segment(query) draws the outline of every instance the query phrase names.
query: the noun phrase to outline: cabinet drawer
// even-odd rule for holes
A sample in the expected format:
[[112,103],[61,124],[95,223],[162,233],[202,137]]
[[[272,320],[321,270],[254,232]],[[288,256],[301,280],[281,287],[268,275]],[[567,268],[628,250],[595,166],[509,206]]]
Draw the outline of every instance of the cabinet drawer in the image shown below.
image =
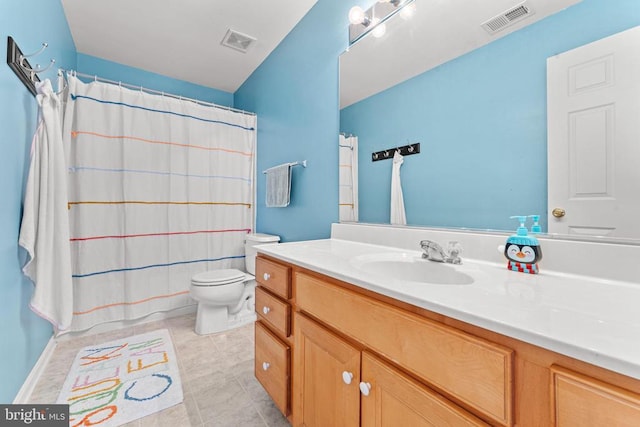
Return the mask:
[[286,299],[291,298],[290,273],[290,267],[285,266],[259,257],[256,260],[256,281],[276,294]]
[[552,383],[552,393],[553,415],[556,427],[575,426],[587,427],[606,426],[640,426],[640,395],[600,381],[590,377],[573,372],[557,366],[551,366]]
[[289,304],[271,295],[260,287],[257,287],[255,292],[256,300],[256,311],[260,318],[270,325],[286,337],[290,336],[290,315],[291,309]]
[[329,325],[363,343],[373,350],[383,355],[432,385],[502,425],[513,425],[513,405],[512,398],[513,354],[512,350],[364,296],[302,273],[296,273],[296,302],[298,307],[322,320]]
[[274,402],[284,415],[288,415],[289,377],[290,348],[280,340],[264,326],[259,322],[255,322],[255,363],[254,368],[255,376],[272,398]]

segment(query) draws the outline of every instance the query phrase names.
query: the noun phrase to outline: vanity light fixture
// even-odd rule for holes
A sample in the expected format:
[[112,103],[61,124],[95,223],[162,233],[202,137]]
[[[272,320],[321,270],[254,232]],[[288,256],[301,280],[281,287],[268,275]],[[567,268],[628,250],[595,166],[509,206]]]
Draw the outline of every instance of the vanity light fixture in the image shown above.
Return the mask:
[[350,9],[348,15],[350,24],[349,29],[349,45],[353,44],[369,33],[378,38],[383,36],[386,31],[386,26],[385,21],[397,13],[407,9],[402,15],[405,19],[413,14],[415,7],[414,0],[380,0],[372,5],[369,9],[365,10],[359,6],[355,6]]
[[407,20],[413,17],[416,11],[416,6],[415,1],[411,3],[406,5],[400,10],[400,17],[406,20]]
[[369,26],[371,22],[369,18],[366,14],[364,10],[359,6],[355,6],[350,9],[348,16],[350,23],[353,25],[363,24],[365,27]]

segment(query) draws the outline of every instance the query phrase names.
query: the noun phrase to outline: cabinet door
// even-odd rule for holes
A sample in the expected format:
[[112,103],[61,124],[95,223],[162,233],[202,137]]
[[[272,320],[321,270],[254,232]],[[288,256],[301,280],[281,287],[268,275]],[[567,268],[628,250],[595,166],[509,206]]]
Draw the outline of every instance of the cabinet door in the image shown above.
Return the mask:
[[362,427],[409,426],[413,427],[432,426],[488,426],[484,422],[454,404],[431,390],[413,380],[397,370],[365,351],[362,355],[362,381],[360,388],[363,394],[361,402],[362,420]]
[[305,316],[295,313],[294,322],[294,334],[295,338],[293,384],[293,426],[323,427],[359,426],[359,408],[360,354],[358,350]]
[[640,396],[634,393],[554,365],[551,369],[552,379],[552,397],[554,421],[554,425],[558,427],[568,427],[575,426],[588,427],[613,426],[636,427],[640,425]]

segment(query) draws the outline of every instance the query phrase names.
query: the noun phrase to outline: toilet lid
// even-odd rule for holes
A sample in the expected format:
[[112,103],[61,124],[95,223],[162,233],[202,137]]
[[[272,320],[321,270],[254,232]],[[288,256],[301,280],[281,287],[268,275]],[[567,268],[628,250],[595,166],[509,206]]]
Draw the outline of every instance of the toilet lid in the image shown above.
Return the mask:
[[236,269],[223,269],[219,270],[215,270],[203,272],[195,275],[192,279],[192,283],[195,285],[202,285],[213,286],[236,282],[245,278],[245,273],[242,272]]

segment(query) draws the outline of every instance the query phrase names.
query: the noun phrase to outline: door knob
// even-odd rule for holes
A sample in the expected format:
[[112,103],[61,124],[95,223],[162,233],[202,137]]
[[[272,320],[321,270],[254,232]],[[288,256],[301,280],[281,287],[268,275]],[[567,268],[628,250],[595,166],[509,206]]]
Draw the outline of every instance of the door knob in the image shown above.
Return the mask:
[[554,208],[552,211],[552,215],[557,218],[561,218],[565,216],[566,212],[564,209],[560,208]]
[[266,315],[272,310],[269,307],[265,306],[264,306],[262,310],[264,312],[262,313]]
[[371,388],[371,384],[367,382],[360,382],[359,387],[361,392],[364,396],[368,396],[370,392]]
[[352,383],[351,382],[353,378],[353,374],[349,372],[345,371],[343,371],[342,376],[343,382],[348,385]]
[[268,273],[264,273],[263,275],[263,279],[266,281],[268,281],[270,279],[271,275]]
[[270,365],[271,364],[267,362],[263,362],[262,367],[264,371],[267,371],[269,369]]

